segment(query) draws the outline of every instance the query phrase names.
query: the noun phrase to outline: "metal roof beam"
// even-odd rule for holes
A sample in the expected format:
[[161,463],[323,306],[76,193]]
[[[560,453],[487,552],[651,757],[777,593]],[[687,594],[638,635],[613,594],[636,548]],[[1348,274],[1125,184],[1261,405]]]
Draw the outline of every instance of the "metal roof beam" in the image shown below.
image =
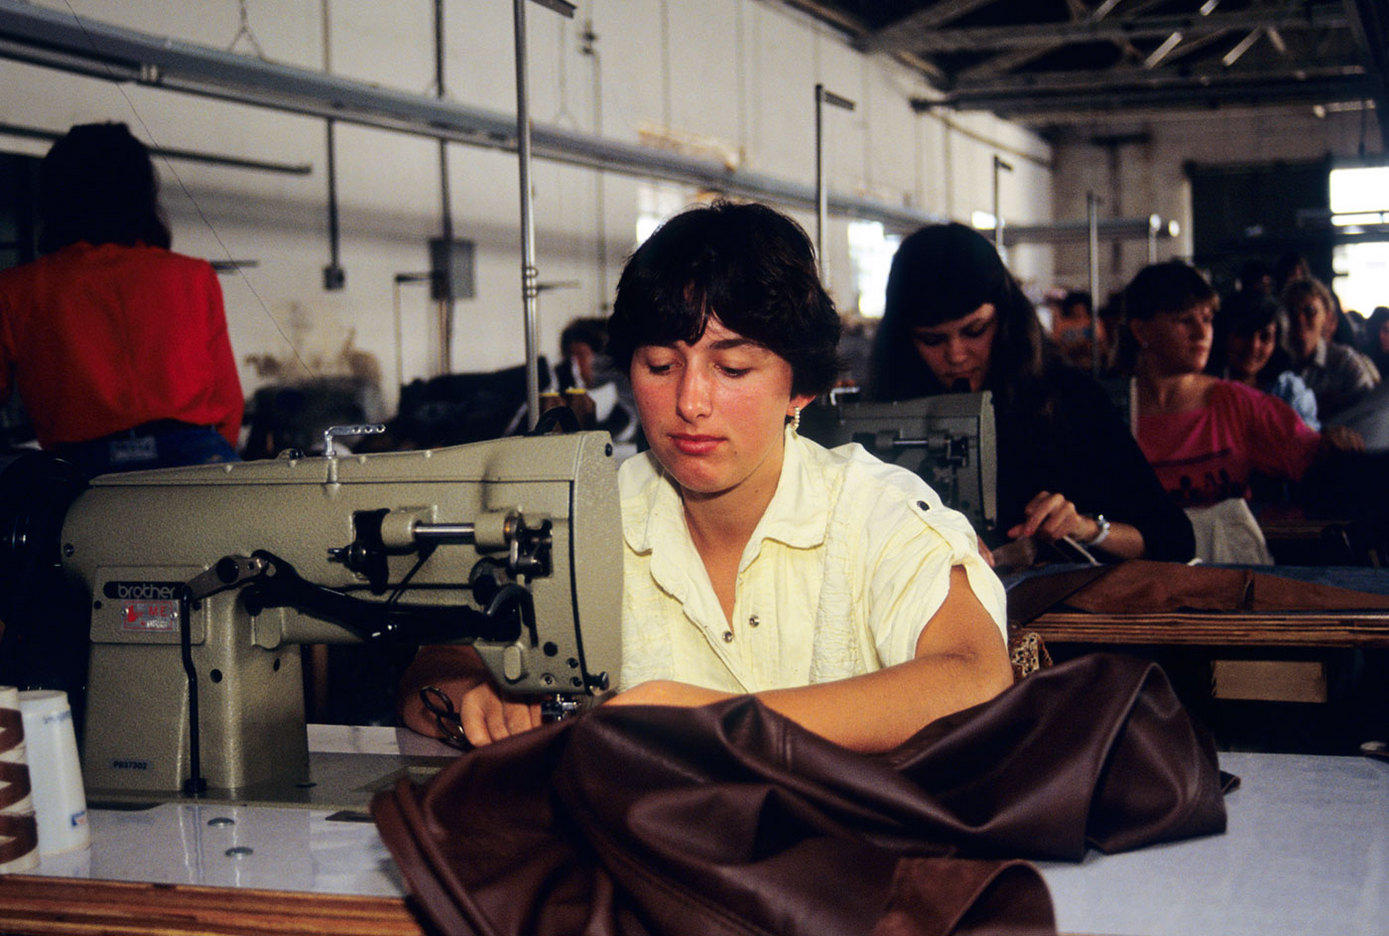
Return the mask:
[[1350,27],[1350,20],[1340,3],[1321,3],[1306,8],[1258,7],[1232,12],[1216,12],[1204,17],[1198,14],[1115,17],[1008,26],[920,30],[910,48],[922,54],[990,49],[1053,47],[1080,42],[1121,42],[1141,38],[1165,37],[1177,32],[1189,37],[1229,30],[1250,30],[1269,27],[1290,31],[1298,29],[1344,29]]
[[890,51],[913,52],[919,51],[918,43],[922,36],[944,24],[990,4],[996,0],[941,0],[901,18],[889,25],[868,33],[860,40],[863,51]]
[[1365,81],[1365,69],[1358,64],[1328,64],[1315,67],[1297,67],[1281,66],[1269,68],[1178,70],[1119,67],[1097,72],[1083,71],[1059,71],[1009,75],[989,81],[960,82],[946,97],[960,98],[984,95],[1032,94],[1069,91],[1100,94],[1108,91],[1121,92],[1129,88],[1202,87],[1210,88],[1265,82],[1352,78]]
[[1344,0],[1345,7],[1352,20],[1352,31],[1368,69],[1373,75],[1378,87],[1374,97],[1383,145],[1389,151],[1389,15],[1386,11],[1382,0]]
[[[958,81],[978,80],[1010,72],[1064,45],[1064,39],[1054,42],[1014,49],[957,72],[954,77]],[[1117,6],[1118,0],[1109,0],[1091,11],[1084,22],[1099,23]],[[1132,16],[1159,4],[1160,0],[1145,0],[1130,6],[1128,13]],[[1140,60],[1143,56],[1129,41],[1119,43],[1124,53],[1134,60]]]
[[986,110],[1003,117],[1035,119],[1043,115],[1059,115],[1068,119],[1079,113],[1093,114],[1121,112],[1144,108],[1213,108],[1223,106],[1273,104],[1324,104],[1337,101],[1361,101],[1373,98],[1376,86],[1367,75],[1359,74],[1302,80],[1291,78],[1204,84],[1197,82],[1171,83],[1166,86],[1128,86],[1101,85],[1050,90],[980,91],[950,94],[940,101],[913,100],[916,109],[950,108],[958,110]]

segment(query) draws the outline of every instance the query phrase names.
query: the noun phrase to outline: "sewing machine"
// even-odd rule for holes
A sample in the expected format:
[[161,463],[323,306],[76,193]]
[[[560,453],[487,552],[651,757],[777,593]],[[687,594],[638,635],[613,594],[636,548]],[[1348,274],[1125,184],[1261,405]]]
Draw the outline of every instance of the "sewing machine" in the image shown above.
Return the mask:
[[[502,687],[543,700],[548,715],[559,715],[615,684],[619,663],[621,544],[615,466],[607,433],[589,432],[494,441],[434,450],[336,457],[294,458],[100,476],[69,502],[58,539],[62,568],[91,595],[91,650],[83,761],[88,795],[220,791],[251,796],[307,783],[308,763],[299,644],[373,640],[472,644]],[[44,550],[40,535],[20,537],[29,552]]]
[[857,390],[832,389],[826,401],[818,401],[801,412],[800,433],[828,448],[855,441],[882,460],[908,468],[928,482],[947,505],[963,512],[977,532],[987,535],[997,526],[995,423],[991,392],[948,394],[896,402],[867,402],[859,400]]

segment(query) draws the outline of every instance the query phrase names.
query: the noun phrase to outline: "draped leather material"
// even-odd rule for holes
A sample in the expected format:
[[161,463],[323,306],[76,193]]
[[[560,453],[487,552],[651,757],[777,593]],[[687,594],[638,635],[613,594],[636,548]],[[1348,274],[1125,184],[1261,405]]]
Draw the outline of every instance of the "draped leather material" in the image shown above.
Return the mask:
[[1108,852],[1224,829],[1225,817],[1213,745],[1191,724],[1161,670],[1149,663],[1115,655],[1091,655],[1036,673],[990,702],[934,722],[896,749],[881,755],[856,754],[813,735],[746,696],[695,709],[609,706],[464,755],[422,788],[405,779],[371,804],[381,834],[424,912],[445,933],[622,936],[653,934],[844,934],[1053,933],[1054,920],[1045,884],[1024,858],[1080,860],[1089,845]]

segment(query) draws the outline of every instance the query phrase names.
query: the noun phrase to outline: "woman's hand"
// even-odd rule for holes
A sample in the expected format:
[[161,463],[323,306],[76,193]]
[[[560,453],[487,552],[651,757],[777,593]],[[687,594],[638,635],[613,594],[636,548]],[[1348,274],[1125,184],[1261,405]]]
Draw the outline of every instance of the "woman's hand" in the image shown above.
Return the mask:
[[543,722],[539,703],[523,703],[504,697],[490,679],[471,688],[456,702],[461,726],[467,739],[473,746],[478,747],[539,727]]
[[1334,425],[1323,428],[1321,440],[1322,451],[1341,452],[1363,452],[1365,448],[1364,439],[1357,431],[1345,426]]
[[1041,491],[1024,507],[1024,520],[1007,531],[1007,535],[1012,539],[1035,536],[1046,542],[1051,542],[1069,535],[1082,544],[1099,536],[1100,526],[1096,520],[1080,514],[1073,503],[1061,494]]
[[498,688],[474,648],[448,645],[423,647],[403,678],[400,689],[399,712],[402,723],[412,730],[430,737],[441,738],[455,734],[441,730],[439,719],[425,704],[420,694],[421,688],[431,687],[447,697],[458,717],[458,726],[468,742],[475,746],[481,746],[542,725],[540,705],[517,701],[503,694]]
[[[1047,543],[1068,536],[1081,545],[1089,548],[1092,541],[1100,535],[1100,525],[1097,520],[1078,512],[1074,504],[1061,494],[1041,491],[1024,507],[1024,520],[1006,533],[1011,538],[1034,537]],[[1147,548],[1142,534],[1138,528],[1126,523],[1112,521],[1109,526],[1109,533],[1098,548],[1110,556],[1122,559],[1142,558]]]
[[683,707],[696,707],[729,698],[730,694],[671,680],[651,680],[637,685],[614,696],[605,704],[614,705],[659,705]]

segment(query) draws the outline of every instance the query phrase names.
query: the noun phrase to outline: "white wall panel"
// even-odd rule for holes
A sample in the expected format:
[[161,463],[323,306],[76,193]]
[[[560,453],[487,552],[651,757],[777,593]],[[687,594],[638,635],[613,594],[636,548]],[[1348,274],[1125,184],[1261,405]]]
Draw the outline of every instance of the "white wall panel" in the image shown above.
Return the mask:
[[[907,100],[925,90],[920,77],[884,57],[863,57],[831,30],[777,3],[760,0],[580,0],[573,22],[532,4],[527,10],[532,119],[635,144],[643,129],[664,128],[674,136],[724,145],[751,170],[810,185],[814,179],[813,87],[817,81],[858,103],[855,113],[826,110],[830,188],[959,218],[991,204],[990,157],[999,150],[1019,167],[1004,187],[1007,218],[1046,221],[1053,202],[1049,148],[1031,133],[986,116],[950,116],[964,131],[910,111]],[[438,147],[430,140],[339,123],[336,134],[344,291],[324,291],[321,270],[328,261],[326,150],[323,121],[146,87],[125,86],[0,60],[0,121],[59,131],[77,122],[120,120],[157,145],[312,166],[311,175],[286,175],[178,161],[160,167],[176,250],[210,257],[255,260],[256,266],[222,278],[233,340],[247,394],[266,380],[247,359],[324,362],[346,344],[375,356],[391,399],[395,377],[394,278],[428,268],[426,241],[441,232]],[[553,358],[559,332],[570,317],[604,312],[635,235],[641,180],[538,160],[532,170],[541,282],[578,284],[541,293],[540,350]],[[487,370],[519,363],[524,352],[520,289],[518,177],[515,155],[456,144],[448,148],[455,234],[476,242],[476,297],[456,301],[455,370]],[[433,3],[330,0],[332,72],[409,93],[433,93]],[[509,114],[516,106],[510,0],[447,0],[445,79],[450,98]],[[224,50],[241,26],[237,0],[174,4],[157,0],[71,0],[77,13],[121,26]],[[266,55],[274,61],[316,69],[324,62],[320,0],[247,0],[249,24]],[[400,289],[404,379],[429,375],[438,352],[428,286],[408,283]],[[849,300],[846,219],[832,217],[827,233],[827,275],[840,300]],[[1031,280],[1049,275],[1050,253],[1019,252],[1020,271]],[[0,136],[6,151],[41,154],[43,144]],[[597,35],[593,55],[583,54],[581,34],[588,20]],[[815,213],[801,208],[791,214],[813,233]],[[68,0],[42,0],[49,7],[69,9]]]

